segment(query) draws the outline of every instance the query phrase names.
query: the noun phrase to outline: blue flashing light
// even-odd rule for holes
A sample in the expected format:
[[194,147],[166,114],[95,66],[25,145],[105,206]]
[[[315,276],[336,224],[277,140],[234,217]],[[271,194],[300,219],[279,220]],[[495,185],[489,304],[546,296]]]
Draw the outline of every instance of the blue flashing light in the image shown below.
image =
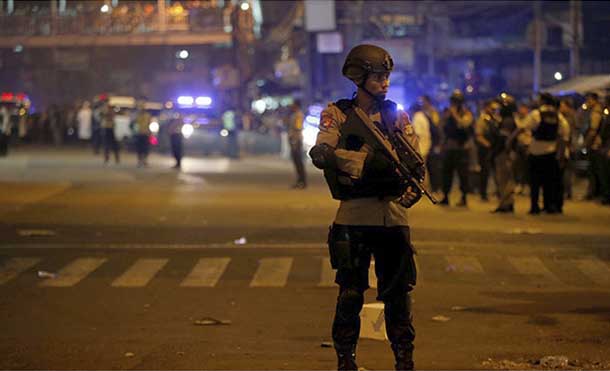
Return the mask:
[[404,106],[402,104],[398,103],[397,105],[397,109],[403,111],[404,111]]
[[212,98],[207,96],[200,96],[195,99],[195,102],[197,106],[208,107],[212,105]]
[[194,101],[194,98],[191,96],[179,96],[177,100],[177,101],[179,105],[188,106],[192,106]]

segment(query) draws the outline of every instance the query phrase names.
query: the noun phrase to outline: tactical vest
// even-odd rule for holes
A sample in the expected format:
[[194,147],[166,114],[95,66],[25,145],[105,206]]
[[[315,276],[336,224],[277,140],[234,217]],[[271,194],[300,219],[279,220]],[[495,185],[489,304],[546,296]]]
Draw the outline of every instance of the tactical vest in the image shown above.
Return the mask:
[[460,146],[463,146],[469,138],[471,133],[470,129],[464,128],[460,128],[455,120],[452,115],[449,115],[446,123],[444,128],[446,137],[445,140],[452,139],[456,141]]
[[[406,191],[407,183],[395,174],[390,174],[386,177],[378,178],[367,177],[366,172],[361,179],[353,179],[348,175],[336,169],[324,169],[324,175],[333,197],[339,200],[346,200],[360,198],[378,197],[382,198],[388,196],[399,197]],[[357,115],[353,108],[354,100],[343,99],[333,103],[347,116],[345,121],[340,127],[340,137],[336,149],[343,149],[351,151],[360,151],[365,143],[375,151],[381,151],[380,146]],[[384,125],[395,125],[396,119],[396,104],[386,99],[382,104],[382,122],[378,127],[388,136],[388,131]]]
[[542,141],[552,141],[557,140],[558,136],[559,120],[557,111],[551,110],[553,111],[540,111],[541,121],[538,127],[532,133],[533,137],[537,140]]

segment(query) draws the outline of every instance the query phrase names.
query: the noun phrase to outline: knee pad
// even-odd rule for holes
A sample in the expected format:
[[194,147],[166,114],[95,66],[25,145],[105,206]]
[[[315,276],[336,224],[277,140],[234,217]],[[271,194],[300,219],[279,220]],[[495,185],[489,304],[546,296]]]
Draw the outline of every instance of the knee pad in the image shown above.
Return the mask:
[[338,298],[338,312],[343,318],[347,318],[357,316],[362,308],[364,301],[364,297],[363,293],[355,289],[348,288],[341,291]]

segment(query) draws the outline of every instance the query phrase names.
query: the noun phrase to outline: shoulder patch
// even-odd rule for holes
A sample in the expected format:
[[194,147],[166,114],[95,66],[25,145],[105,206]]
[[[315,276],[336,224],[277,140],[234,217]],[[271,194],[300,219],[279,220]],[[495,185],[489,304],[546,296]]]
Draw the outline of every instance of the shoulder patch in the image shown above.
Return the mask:
[[322,112],[320,120],[320,125],[323,127],[328,128],[332,126],[336,122],[332,115],[326,112]]

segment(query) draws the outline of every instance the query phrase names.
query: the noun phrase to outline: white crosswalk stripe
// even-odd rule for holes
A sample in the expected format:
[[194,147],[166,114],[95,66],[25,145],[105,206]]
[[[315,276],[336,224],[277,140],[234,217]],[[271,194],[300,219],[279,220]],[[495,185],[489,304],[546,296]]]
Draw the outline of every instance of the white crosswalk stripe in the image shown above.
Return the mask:
[[41,258],[35,258],[25,257],[23,258],[13,258],[9,259],[4,263],[0,267],[0,285],[4,284],[12,279],[16,277],[20,274],[26,271],[35,265],[40,262]]
[[576,259],[575,263],[579,270],[595,283],[599,285],[606,286],[610,285],[610,269],[607,264],[599,259],[595,258],[589,259]]
[[293,263],[293,258],[287,257],[283,257],[279,258],[264,258],[260,259],[258,268],[250,284],[250,287],[282,287],[286,285],[288,276]]
[[321,271],[320,278],[319,282],[317,286],[320,287],[333,287],[336,285],[334,281],[335,275],[335,271],[331,268],[330,258],[326,257],[320,257],[321,265]]
[[146,286],[149,282],[167,263],[169,259],[138,259],[130,268],[119,277],[113,281],[112,286],[115,287],[141,287]]
[[181,282],[180,286],[185,287],[215,287],[220,278],[225,271],[231,259],[228,257],[221,257],[219,258],[201,258],[186,278]]
[[542,277],[545,279],[554,283],[560,283],[560,281],[544,264],[539,258],[531,256],[524,257],[508,257],[509,263],[513,266],[515,270],[521,274],[528,276],[537,277]]
[[[304,259],[311,273],[310,282],[320,288],[337,287],[334,282],[335,272],[330,265],[330,259],[326,256],[314,256],[310,257],[266,257],[258,259],[258,265],[250,281],[246,280],[243,284],[252,287],[284,287],[290,284],[289,279],[295,259]],[[180,287],[217,287],[227,273],[227,269],[232,262],[239,257],[207,257],[198,259],[190,271],[185,271]],[[109,260],[101,257],[80,257],[69,262],[57,272],[55,277],[41,280],[39,285],[46,287],[67,287],[76,285]],[[144,287],[151,283],[162,269],[167,265],[170,259],[143,258],[137,260],[125,271],[112,281],[111,287]],[[533,283],[543,282],[561,284],[560,280],[549,268],[542,259],[536,256],[505,256],[502,260],[493,264],[505,264],[507,261],[517,274],[527,277]],[[597,285],[606,287],[610,286],[610,264],[598,258],[589,256],[580,258],[572,258],[568,260],[579,271]],[[40,257],[11,257],[0,262],[0,285],[6,284],[42,262]],[[488,274],[477,257],[470,255],[439,255],[436,259],[441,261],[456,274]],[[369,271],[369,286],[376,289],[378,285],[375,273],[375,263],[373,259]],[[422,267],[418,266],[418,279],[421,284]],[[445,275],[433,276],[432,280],[442,280]],[[295,278],[295,284],[303,281]]]
[[485,273],[482,266],[477,258],[470,256],[463,256],[451,255],[445,257],[448,264],[448,271],[453,271],[461,273]]
[[53,287],[69,287],[75,285],[102,265],[108,259],[104,258],[78,258],[60,270],[57,274],[56,278],[49,279],[41,282],[40,286]]

